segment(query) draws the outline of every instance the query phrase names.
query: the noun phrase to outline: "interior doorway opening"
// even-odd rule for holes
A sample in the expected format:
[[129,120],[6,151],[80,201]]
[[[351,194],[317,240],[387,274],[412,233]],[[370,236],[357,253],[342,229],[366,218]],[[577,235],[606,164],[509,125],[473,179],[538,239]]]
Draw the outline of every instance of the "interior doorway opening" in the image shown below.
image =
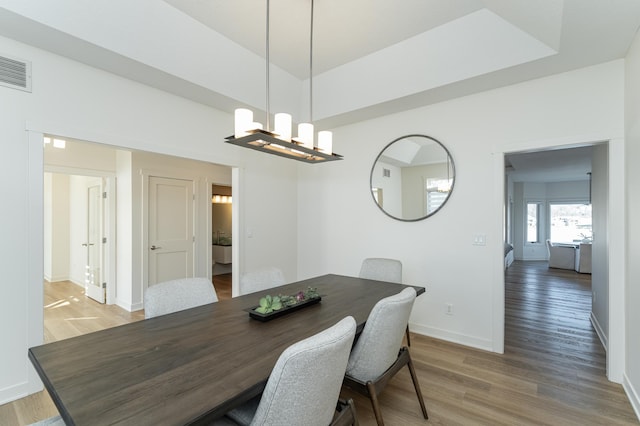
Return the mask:
[[233,249],[233,207],[232,186],[212,184],[211,206],[212,252],[212,279],[219,299],[231,298],[232,291]]

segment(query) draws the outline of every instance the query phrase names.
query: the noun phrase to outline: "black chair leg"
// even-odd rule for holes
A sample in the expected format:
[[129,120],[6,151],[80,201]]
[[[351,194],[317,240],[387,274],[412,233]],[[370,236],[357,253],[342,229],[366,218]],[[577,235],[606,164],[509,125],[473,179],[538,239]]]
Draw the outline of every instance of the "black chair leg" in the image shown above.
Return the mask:
[[380,408],[377,396],[375,385],[371,382],[367,382],[367,388],[374,412],[378,426],[384,426],[384,422],[382,418],[382,414]]
[[417,376],[409,353],[407,351],[407,354],[409,357],[407,366],[408,365],[413,383],[415,388],[416,392],[421,408],[424,418],[428,420],[428,416],[426,408],[420,388]]
[[406,330],[406,334],[407,346],[411,347],[410,338],[410,334],[408,325],[407,324]]

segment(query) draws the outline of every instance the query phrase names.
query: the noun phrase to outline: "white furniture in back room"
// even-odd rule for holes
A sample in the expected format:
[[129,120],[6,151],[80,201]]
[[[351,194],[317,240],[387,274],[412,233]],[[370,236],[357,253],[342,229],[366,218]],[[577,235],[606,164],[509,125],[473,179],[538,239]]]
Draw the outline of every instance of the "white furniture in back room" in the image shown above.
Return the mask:
[[214,263],[221,264],[232,264],[232,245],[220,245],[214,244],[212,252],[213,254],[213,259]]
[[580,273],[592,273],[592,243],[580,243],[578,247],[575,252],[575,270]]
[[553,243],[549,240],[547,240],[547,244],[549,257],[549,268],[571,269],[571,270],[575,269],[575,262],[576,246],[567,244],[557,243]]

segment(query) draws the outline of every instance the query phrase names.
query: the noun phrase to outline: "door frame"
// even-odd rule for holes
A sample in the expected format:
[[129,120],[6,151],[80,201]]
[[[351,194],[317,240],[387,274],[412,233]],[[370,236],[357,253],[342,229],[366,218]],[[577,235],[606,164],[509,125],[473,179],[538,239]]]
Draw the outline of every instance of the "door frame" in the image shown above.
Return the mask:
[[[494,164],[493,169],[494,194],[492,203],[494,223],[491,230],[491,235],[502,236],[505,224],[504,212],[506,208],[504,160],[505,154],[559,148],[567,148],[607,142],[609,175],[607,184],[608,190],[607,222],[608,226],[606,239],[608,260],[609,313],[608,347],[606,348],[607,378],[615,383],[622,383],[625,366],[626,328],[625,315],[625,289],[626,285],[625,262],[626,257],[625,212],[625,181],[624,138],[613,138],[599,134],[567,138],[532,141],[521,143],[506,143],[493,149]],[[492,329],[493,352],[504,353],[504,327],[505,303],[504,256],[502,240],[496,239],[492,245],[496,256],[493,265],[493,325]]]
[[51,165],[43,164],[43,173],[49,173],[96,177],[101,178],[105,180],[104,192],[108,193],[104,207],[104,235],[107,239],[104,255],[104,274],[103,281],[106,282],[106,304],[108,305],[116,303],[116,289],[117,285],[116,260],[117,253],[116,248],[116,175],[113,173],[89,169]]

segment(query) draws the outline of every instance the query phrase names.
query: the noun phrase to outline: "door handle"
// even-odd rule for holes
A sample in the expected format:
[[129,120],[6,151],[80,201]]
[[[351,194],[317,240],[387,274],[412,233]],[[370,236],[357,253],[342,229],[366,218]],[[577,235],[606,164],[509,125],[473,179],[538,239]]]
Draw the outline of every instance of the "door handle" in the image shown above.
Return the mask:
[[157,246],[153,245],[149,248],[152,250],[160,249],[163,247],[159,247]]

